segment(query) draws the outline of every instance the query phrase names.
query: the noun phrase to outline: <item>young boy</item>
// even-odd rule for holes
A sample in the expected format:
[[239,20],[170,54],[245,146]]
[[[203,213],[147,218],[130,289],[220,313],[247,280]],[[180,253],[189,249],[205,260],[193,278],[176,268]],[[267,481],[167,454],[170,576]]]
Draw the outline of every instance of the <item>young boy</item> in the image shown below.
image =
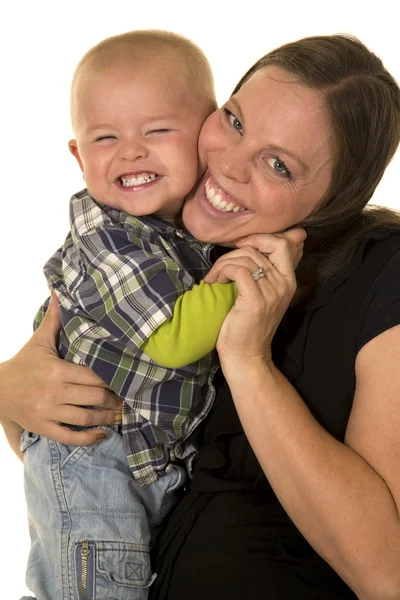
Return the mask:
[[[25,479],[32,543],[26,582],[38,600],[144,599],[155,576],[150,572],[149,547],[151,531],[173,504],[173,492],[184,482],[185,470],[179,463],[190,462],[194,449],[183,443],[209,408],[213,394],[209,383],[218,364],[213,350],[222,320],[236,299],[235,284],[207,284],[200,282],[210,267],[210,246],[199,242],[177,228],[184,198],[202,174],[197,155],[197,139],[203,122],[216,107],[211,70],[202,52],[192,42],[172,33],[156,31],[137,31],[109,38],[92,48],[78,64],[71,87],[71,118],[75,136],[68,144],[83,173],[87,189],[72,197],[70,205],[71,230],[63,245],[44,267],[47,280],[59,297],[62,325],[58,351],[67,360],[87,365],[124,400],[122,428],[98,429],[103,441],[90,447],[69,447],[25,432],[21,441],[25,454]],[[46,304],[36,320],[41,320]]]

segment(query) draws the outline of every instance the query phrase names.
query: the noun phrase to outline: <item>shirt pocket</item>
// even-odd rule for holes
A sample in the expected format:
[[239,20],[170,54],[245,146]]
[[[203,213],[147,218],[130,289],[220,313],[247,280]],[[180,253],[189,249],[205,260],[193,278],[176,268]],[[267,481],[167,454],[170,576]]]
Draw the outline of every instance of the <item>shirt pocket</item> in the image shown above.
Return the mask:
[[149,588],[157,576],[151,573],[149,546],[124,542],[84,540],[76,545],[75,559],[76,563],[76,578],[78,589],[77,597],[81,600],[133,600],[147,598]]

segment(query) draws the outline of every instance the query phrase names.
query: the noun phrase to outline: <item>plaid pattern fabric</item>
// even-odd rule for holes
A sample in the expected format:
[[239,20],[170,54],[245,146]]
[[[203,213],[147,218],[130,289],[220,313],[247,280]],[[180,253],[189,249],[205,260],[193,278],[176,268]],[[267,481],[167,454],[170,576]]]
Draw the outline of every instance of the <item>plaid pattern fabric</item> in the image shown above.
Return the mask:
[[[181,458],[189,458],[195,450],[182,444],[207,413],[213,399],[213,388],[210,382],[218,364],[215,351],[193,364],[174,370],[159,366],[140,350],[141,345],[164,321],[172,316],[175,300],[204,277],[211,265],[209,258],[211,246],[200,242],[156,217],[136,217],[96,203],[85,189],[71,198],[70,209],[71,230],[63,245],[45,265],[44,272],[49,285],[55,290],[59,298],[62,329],[59,340],[60,355],[71,362],[88,365],[124,401],[122,430],[126,454],[135,479],[143,486],[149,485],[162,474],[170,460],[170,448]],[[36,325],[40,322],[46,308],[46,303],[39,312]]]

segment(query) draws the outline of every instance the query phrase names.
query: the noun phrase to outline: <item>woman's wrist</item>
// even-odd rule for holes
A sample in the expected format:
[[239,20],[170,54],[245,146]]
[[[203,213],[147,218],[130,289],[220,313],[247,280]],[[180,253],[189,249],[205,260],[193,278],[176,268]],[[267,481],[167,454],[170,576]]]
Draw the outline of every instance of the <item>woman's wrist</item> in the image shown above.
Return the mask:
[[219,356],[222,370],[229,385],[237,387],[243,385],[248,387],[249,381],[253,382],[257,381],[260,377],[273,376],[276,368],[269,353],[250,355],[248,356],[229,354]]

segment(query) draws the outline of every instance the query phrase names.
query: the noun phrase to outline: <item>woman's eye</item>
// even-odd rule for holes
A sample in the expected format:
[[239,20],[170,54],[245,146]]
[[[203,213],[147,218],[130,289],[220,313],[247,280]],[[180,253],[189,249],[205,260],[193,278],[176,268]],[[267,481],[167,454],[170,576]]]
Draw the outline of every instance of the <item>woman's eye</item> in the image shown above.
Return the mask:
[[243,128],[241,123],[235,116],[232,112],[225,108],[224,109],[224,113],[227,119],[233,128],[240,132],[241,133],[243,132]]
[[266,162],[273,168],[275,172],[290,179],[292,175],[290,171],[284,162],[277,157],[270,157],[272,158],[268,158]]

